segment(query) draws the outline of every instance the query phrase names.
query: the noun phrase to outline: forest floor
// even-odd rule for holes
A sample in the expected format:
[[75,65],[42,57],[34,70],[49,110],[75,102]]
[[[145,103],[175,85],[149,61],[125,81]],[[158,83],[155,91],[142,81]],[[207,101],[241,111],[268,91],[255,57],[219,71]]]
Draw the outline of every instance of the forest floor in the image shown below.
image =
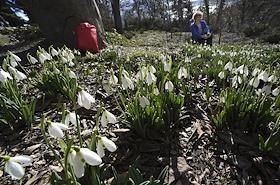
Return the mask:
[[[253,152],[248,145],[238,138],[235,138],[228,133],[222,132],[217,135],[213,133],[214,129],[206,112],[206,104],[202,97],[202,92],[194,92],[192,101],[188,103],[188,109],[184,110],[184,116],[181,120],[183,126],[175,132],[175,135],[167,140],[159,137],[152,140],[143,140],[132,134],[125,129],[112,129],[112,136],[119,138],[115,141],[118,147],[118,151],[114,154],[110,154],[104,161],[113,165],[120,174],[127,174],[128,166],[137,163],[140,169],[147,176],[154,175],[156,177],[165,166],[169,166],[166,182],[176,185],[201,184],[265,184],[273,181],[266,179],[275,176],[276,171],[269,171],[276,168],[269,167],[271,164],[270,158],[258,158],[257,155],[248,155],[248,151]],[[47,111],[50,116],[55,113],[53,104],[46,102],[36,113],[34,125],[31,130],[24,130],[18,133],[8,132],[0,130],[0,155],[5,154],[15,155],[19,152],[26,155],[31,155],[35,162],[32,168],[28,167],[23,182],[26,185],[34,184],[39,185],[47,184],[49,175],[53,169],[59,171],[57,164],[53,163],[54,156],[49,152],[41,134],[39,127],[40,114]],[[190,33],[169,33],[157,31],[146,31],[141,33],[132,33],[132,39],[113,43],[113,47],[118,49],[121,53],[134,53],[140,51],[156,52],[158,51],[170,54],[175,54],[179,52],[181,47],[190,39]],[[23,38],[17,34],[11,36],[7,36],[6,32],[0,31],[0,58],[4,57],[6,51],[12,50],[22,58],[29,52],[34,54],[39,45],[48,45],[40,35],[28,38]],[[95,79],[91,76],[83,76],[82,70],[95,67],[89,62],[85,62],[75,68],[75,73],[81,76],[79,80],[82,85],[87,86],[90,91],[99,91],[95,98],[104,100],[109,110],[113,108],[111,97],[107,97],[98,85],[94,84]],[[92,131],[93,127],[89,124],[97,110],[86,111],[80,108],[79,113],[86,130],[83,134],[84,139],[90,136],[87,134]],[[244,42],[249,43],[254,41],[231,33],[222,33],[222,43],[239,43]],[[3,175],[2,163],[0,163],[0,185],[12,185],[19,183],[9,180],[9,177]],[[27,71],[32,68],[27,64],[22,64]],[[218,36],[215,35],[213,43],[218,44]],[[233,149],[230,146],[234,139],[235,144]],[[272,184],[280,183],[279,180]],[[256,157],[252,160],[252,156]]]

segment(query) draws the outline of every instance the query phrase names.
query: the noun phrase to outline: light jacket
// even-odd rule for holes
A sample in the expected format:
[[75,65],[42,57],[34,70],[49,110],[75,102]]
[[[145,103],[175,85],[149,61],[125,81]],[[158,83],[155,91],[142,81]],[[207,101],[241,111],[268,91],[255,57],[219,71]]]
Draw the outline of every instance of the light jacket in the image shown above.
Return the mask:
[[192,37],[193,40],[197,40],[201,38],[201,35],[207,34],[209,31],[209,29],[205,21],[203,20],[200,21],[202,29],[202,33],[201,34],[198,27],[195,23],[195,21],[191,23],[191,27]]

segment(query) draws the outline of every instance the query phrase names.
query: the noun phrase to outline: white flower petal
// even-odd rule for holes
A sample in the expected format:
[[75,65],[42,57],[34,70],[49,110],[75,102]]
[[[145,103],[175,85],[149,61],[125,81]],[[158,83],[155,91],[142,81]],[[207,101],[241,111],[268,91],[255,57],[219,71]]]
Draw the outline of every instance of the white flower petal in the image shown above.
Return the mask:
[[167,81],[165,84],[165,89],[169,91],[169,92],[173,91],[174,87],[173,83],[171,81]]
[[77,79],[77,77],[75,73],[71,70],[69,72],[69,77],[72,79]]
[[231,71],[233,67],[233,64],[230,62],[228,62],[224,67],[225,70]]
[[87,164],[94,166],[99,165],[102,163],[102,160],[99,155],[87,148],[80,148],[80,153]]
[[144,96],[140,96],[139,99],[140,105],[143,109],[144,108],[149,105],[150,105],[150,103],[148,99]]
[[24,168],[18,163],[10,160],[6,162],[5,167],[5,172],[6,172],[11,175],[13,179],[17,179],[17,180],[22,178],[24,175],[25,171]]
[[262,71],[258,76],[259,79],[265,81],[263,82],[267,82],[269,77],[268,73],[266,71]]
[[51,48],[51,55],[53,56],[57,56],[58,55],[58,51],[53,48]]
[[0,70],[0,82],[5,82],[9,79],[13,80],[11,79],[13,79],[11,75],[7,72],[1,69]]
[[107,117],[105,113],[105,110],[102,114],[101,119],[101,124],[103,127],[107,127],[108,122]]
[[32,163],[33,159],[29,156],[24,155],[20,155],[20,156],[11,157],[10,160],[21,164],[23,165],[24,164],[28,164]]
[[[20,62],[21,61],[20,57],[19,57],[11,52],[9,52],[10,55],[15,61]],[[13,67],[14,67],[14,66],[13,65]]]
[[100,140],[99,142],[98,140],[96,148],[97,153],[101,158],[105,156],[105,153],[103,145]]
[[76,126],[77,123],[76,116],[75,112],[71,112],[67,114],[65,118],[65,125],[69,126],[70,123],[74,124]]
[[67,125],[61,123],[53,122],[52,124],[58,127],[63,130],[65,130],[69,129]]
[[110,112],[106,110],[104,111],[106,116],[106,117],[108,121],[108,123],[116,123],[117,121],[115,116]]
[[118,78],[114,75],[110,75],[109,84],[113,85],[117,85],[118,81]]
[[114,142],[109,139],[106,137],[101,137],[101,140],[106,149],[111,152],[115,152],[117,149],[117,147]]
[[218,76],[220,79],[224,79],[225,76],[224,71],[221,71],[218,75]]
[[70,163],[73,167],[75,175],[78,178],[80,178],[84,176],[85,169],[84,168],[84,164],[85,166],[84,162],[82,162],[81,156],[80,154],[75,152],[76,151],[72,151],[69,155],[69,161]]
[[55,124],[53,123],[51,123],[48,128],[48,131],[51,137],[57,138],[61,138],[64,137],[64,134],[61,128]]
[[29,56],[29,60],[31,64],[35,64],[38,63],[38,60],[34,57],[30,55]]
[[273,96],[278,96],[279,92],[279,88],[278,87],[276,88],[272,91]]
[[16,79],[20,81],[21,80],[27,79],[27,76],[23,73],[17,70],[16,75]]
[[78,104],[83,107],[87,109],[90,109],[92,103],[96,102],[95,101],[94,97],[90,95],[90,94],[83,90],[81,90],[78,94]]
[[157,87],[156,86],[153,90],[153,94],[157,96],[158,94],[159,96],[159,91]]

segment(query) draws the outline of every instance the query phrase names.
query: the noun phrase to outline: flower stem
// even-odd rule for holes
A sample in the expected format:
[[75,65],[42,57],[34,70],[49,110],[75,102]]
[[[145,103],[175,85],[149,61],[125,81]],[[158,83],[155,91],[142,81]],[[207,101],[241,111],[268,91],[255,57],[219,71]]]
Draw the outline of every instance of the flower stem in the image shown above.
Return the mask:
[[79,139],[80,146],[82,149],[82,141],[81,132],[80,125],[77,113],[77,106],[76,102],[73,102],[74,106],[74,109],[76,117],[76,122],[78,135]]

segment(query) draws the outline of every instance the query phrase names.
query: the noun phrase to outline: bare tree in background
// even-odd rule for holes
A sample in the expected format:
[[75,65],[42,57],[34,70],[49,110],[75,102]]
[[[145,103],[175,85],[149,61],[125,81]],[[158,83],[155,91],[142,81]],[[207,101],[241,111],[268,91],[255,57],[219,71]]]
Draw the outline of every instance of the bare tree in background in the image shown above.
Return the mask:
[[206,20],[209,25],[210,25],[210,15],[209,4],[209,0],[204,0],[204,2],[206,13]]
[[219,36],[219,40],[218,42],[220,45],[221,41],[222,27],[222,18],[221,20],[222,16],[223,10],[225,4],[225,0],[220,0],[219,2],[217,16],[216,24],[218,27]]
[[111,0],[112,8],[112,10],[114,18],[115,27],[118,33],[122,34],[123,32],[122,22],[120,12],[120,0]]

